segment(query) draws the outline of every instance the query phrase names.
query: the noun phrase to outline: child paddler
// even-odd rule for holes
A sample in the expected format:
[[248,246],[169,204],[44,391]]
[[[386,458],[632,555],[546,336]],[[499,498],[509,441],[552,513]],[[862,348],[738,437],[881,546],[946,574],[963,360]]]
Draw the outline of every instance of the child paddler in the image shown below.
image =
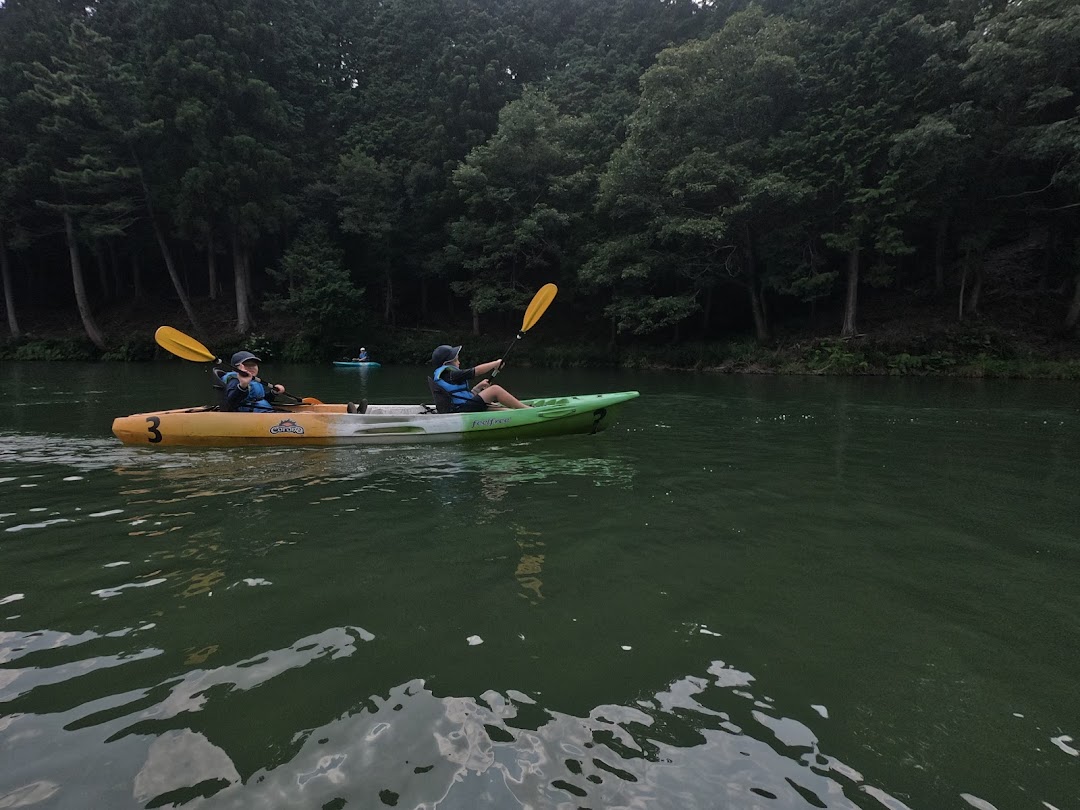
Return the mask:
[[254,412],[274,411],[272,403],[276,395],[285,393],[285,386],[264,382],[258,377],[260,358],[248,351],[239,351],[233,355],[230,362],[235,370],[224,374],[222,379],[225,384],[224,411]]

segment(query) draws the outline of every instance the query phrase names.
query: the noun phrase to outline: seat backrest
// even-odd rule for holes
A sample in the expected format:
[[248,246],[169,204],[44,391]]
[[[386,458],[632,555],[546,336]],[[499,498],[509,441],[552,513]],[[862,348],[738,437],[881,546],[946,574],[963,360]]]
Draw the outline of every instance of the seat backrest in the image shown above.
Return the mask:
[[218,401],[217,406],[223,409],[225,405],[225,394],[226,386],[222,378],[227,371],[213,367],[211,383],[216,395]]
[[451,413],[453,409],[452,406],[452,401],[449,393],[436,383],[433,377],[429,376],[427,379],[428,387],[433,399],[437,413]]

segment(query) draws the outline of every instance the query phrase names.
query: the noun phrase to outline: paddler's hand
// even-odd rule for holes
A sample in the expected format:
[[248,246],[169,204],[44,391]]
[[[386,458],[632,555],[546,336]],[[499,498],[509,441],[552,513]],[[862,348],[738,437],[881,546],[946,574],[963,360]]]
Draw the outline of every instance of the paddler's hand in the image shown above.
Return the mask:
[[235,366],[238,376],[238,383],[241,388],[247,389],[250,381],[254,376],[241,365]]
[[473,393],[478,393],[491,386],[489,379],[484,379],[472,388]]
[[269,386],[272,391],[277,394],[285,394],[285,387],[279,384],[276,384]]

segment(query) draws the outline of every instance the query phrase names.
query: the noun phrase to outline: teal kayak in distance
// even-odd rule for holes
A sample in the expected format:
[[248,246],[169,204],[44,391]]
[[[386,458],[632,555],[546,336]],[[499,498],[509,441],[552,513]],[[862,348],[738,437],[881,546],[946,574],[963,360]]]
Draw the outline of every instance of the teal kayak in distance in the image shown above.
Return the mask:
[[337,367],[371,368],[378,368],[381,364],[377,362],[369,361],[334,361],[333,365]]

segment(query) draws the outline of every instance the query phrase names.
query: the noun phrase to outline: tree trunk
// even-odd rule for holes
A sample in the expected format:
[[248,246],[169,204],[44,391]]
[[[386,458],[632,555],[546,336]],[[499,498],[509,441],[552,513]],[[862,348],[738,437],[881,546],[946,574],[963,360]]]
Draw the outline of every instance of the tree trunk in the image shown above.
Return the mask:
[[140,302],[144,300],[145,294],[142,284],[141,268],[139,258],[137,251],[133,251],[131,255],[131,270],[133,290],[133,298],[136,302]]
[[857,334],[856,323],[856,315],[858,295],[859,265],[859,257],[860,249],[857,244],[849,253],[847,281],[844,316],[841,337],[851,337]]
[[1080,270],[1077,270],[1074,293],[1065,321],[1065,327],[1070,330],[1074,329],[1080,321]]
[[758,342],[763,342],[768,340],[769,336],[769,331],[762,300],[756,278],[749,283],[750,302],[755,328],[755,336]]
[[83,273],[74,228],[73,218],[69,212],[65,211],[63,217],[72,273],[74,290],[79,313],[86,333],[95,346],[104,351],[106,346],[103,336],[92,315],[84,282]]
[[1049,284],[1049,279],[1056,254],[1056,250],[1058,241],[1058,230],[1053,223],[1049,223],[1047,239],[1044,247],[1042,260],[1037,287],[1037,292],[1043,294],[1047,291]]
[[702,310],[702,334],[704,338],[708,336],[713,307],[714,291],[714,287],[711,285],[705,289],[705,298]]
[[252,277],[253,251],[251,247],[245,247],[243,252],[244,264],[245,286],[249,310],[253,309],[255,304],[255,294]]
[[393,325],[393,281],[391,271],[388,266],[385,273],[384,311],[384,324]]
[[249,303],[249,269],[246,249],[242,244],[238,231],[234,230],[232,237],[234,273],[234,284],[237,318],[236,332],[241,335],[245,335],[250,332],[252,324]]
[[97,268],[102,299],[106,301],[110,300],[112,297],[108,276],[108,269],[104,257],[104,253],[102,249],[100,240],[95,239],[93,243],[92,250]]
[[763,342],[769,339],[769,330],[758,277],[755,245],[752,232],[749,226],[744,225],[744,247],[746,255],[750,304],[755,327],[755,335],[758,342]]
[[117,297],[121,299],[124,286],[118,264],[115,240],[111,238],[107,240],[109,262],[110,276],[112,280],[112,285]]
[[965,308],[965,313],[969,315],[977,315],[979,302],[984,279],[983,264],[982,258],[980,257],[975,271],[975,275]]
[[958,300],[958,321],[963,321],[964,315],[964,304],[968,271],[968,260],[965,258],[963,265],[959,295]]
[[216,254],[212,231],[207,229],[207,261],[208,283],[209,296],[210,300],[217,300],[218,292],[218,286],[216,262]]
[[18,339],[22,334],[17,320],[13,289],[11,269],[3,232],[0,228],[0,276],[2,276],[3,291],[10,334],[12,338]]
[[474,307],[472,310],[472,333],[475,337],[480,335],[480,322],[479,313]]
[[175,290],[190,322],[199,337],[205,340],[206,336],[192,306],[177,272],[174,261],[163,231],[157,219],[153,205],[151,191],[147,182],[137,155],[133,148],[131,153],[137,167],[140,182],[144,192],[145,204],[150,222]]
[[172,255],[167,243],[164,233],[159,224],[148,201],[147,205],[150,221],[174,288],[189,320],[199,337],[205,340],[206,336],[190,302],[182,282],[176,270]]
[[946,209],[941,215],[938,221],[935,246],[935,291],[940,294],[944,290],[945,268],[944,260],[947,242],[948,228],[950,216]]

